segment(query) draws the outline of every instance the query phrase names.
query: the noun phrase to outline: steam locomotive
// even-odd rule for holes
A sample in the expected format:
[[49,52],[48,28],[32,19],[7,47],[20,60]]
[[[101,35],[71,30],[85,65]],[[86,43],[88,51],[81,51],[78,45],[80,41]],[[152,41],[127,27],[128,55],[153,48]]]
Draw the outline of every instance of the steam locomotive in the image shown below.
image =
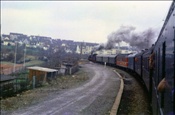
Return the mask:
[[118,67],[137,73],[139,76],[140,81],[145,85],[150,99],[150,103],[152,108],[153,115],[175,115],[175,94],[174,96],[175,81],[175,49],[175,1],[173,1],[170,7],[164,23],[157,40],[155,44],[150,49],[139,52],[141,53],[133,54],[126,54],[106,55],[102,55],[92,54],[87,58],[91,61],[97,63],[105,64],[111,66]]

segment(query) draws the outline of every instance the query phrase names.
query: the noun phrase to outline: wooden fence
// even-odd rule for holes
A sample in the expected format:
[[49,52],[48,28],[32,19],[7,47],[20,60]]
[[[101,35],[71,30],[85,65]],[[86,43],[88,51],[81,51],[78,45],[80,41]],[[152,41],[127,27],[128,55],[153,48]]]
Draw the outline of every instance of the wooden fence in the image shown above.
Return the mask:
[[36,82],[35,78],[32,82],[29,82],[29,80],[27,76],[25,75],[21,76],[23,77],[20,76],[13,80],[1,83],[0,84],[0,94],[1,92],[0,96],[1,100],[3,98],[11,97],[9,96],[14,96],[23,92],[24,91],[26,91],[32,89],[36,87],[39,87],[43,85],[37,82]]

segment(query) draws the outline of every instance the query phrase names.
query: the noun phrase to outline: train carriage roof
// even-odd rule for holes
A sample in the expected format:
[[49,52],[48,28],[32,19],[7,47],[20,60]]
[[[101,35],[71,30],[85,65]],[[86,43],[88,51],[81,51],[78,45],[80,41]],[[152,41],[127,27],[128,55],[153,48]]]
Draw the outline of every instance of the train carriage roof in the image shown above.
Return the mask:
[[97,57],[116,57],[117,55],[118,54],[112,55],[108,55],[102,54],[104,55],[97,55]]
[[117,57],[124,57],[130,55],[128,54],[118,54]]
[[135,57],[143,55],[143,53],[147,50],[142,50],[142,51],[136,54]]
[[165,20],[163,25],[160,31],[157,39],[155,43],[155,46],[157,44],[160,39],[162,34],[164,30],[166,25],[167,25],[168,21],[174,10],[175,6],[175,1],[173,0],[168,12],[168,13]]
[[142,56],[149,55],[150,55],[154,48],[154,46],[153,46],[142,54],[144,55]]
[[132,53],[134,54],[129,54],[128,57],[134,57],[138,54],[136,53]]
[[96,57],[103,57],[103,55],[101,55],[97,54]]
[[108,55],[109,58],[114,58],[119,54],[114,54],[116,55]]

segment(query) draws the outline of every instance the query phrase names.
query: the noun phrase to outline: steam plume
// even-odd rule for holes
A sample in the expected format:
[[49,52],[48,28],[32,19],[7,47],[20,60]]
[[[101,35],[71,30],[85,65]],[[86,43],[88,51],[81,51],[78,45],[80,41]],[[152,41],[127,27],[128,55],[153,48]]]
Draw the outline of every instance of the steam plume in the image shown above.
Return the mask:
[[151,47],[152,44],[154,40],[155,34],[155,30],[154,30],[150,28],[142,32],[135,32],[135,30],[136,28],[132,26],[121,26],[117,31],[113,32],[112,33],[108,35],[107,39],[108,39],[107,43],[98,45],[99,46],[94,47],[94,50],[93,48],[92,52],[103,49],[111,49],[115,47],[116,43],[119,43],[123,41],[124,42],[128,43],[130,46],[131,47],[138,51],[142,51],[140,50],[145,49]]
[[116,43],[119,43],[123,41],[129,44],[130,46],[135,47],[140,50],[143,49],[151,47],[152,42],[154,37],[155,37],[155,32],[150,28],[142,32],[135,32],[135,30],[136,28],[132,26],[121,26],[118,31],[112,32],[112,33],[108,35],[108,40],[105,46],[106,49],[110,49],[114,47]]

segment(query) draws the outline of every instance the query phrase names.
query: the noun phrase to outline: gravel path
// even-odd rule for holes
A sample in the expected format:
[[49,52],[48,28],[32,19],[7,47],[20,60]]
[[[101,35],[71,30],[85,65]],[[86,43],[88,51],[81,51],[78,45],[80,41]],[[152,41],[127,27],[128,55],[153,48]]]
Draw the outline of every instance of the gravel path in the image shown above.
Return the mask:
[[121,74],[121,75],[124,79],[124,88],[122,96],[121,103],[118,110],[118,115],[151,115],[151,111],[150,106],[148,100],[148,95],[144,89],[143,91],[143,88],[133,76],[129,74],[124,71],[117,69],[116,70],[117,72]]
[[114,73],[112,68],[108,68],[97,64],[86,64],[81,67],[85,68],[89,75],[92,75],[90,80],[84,84],[81,85],[81,86],[60,92],[53,93],[53,95],[51,96],[46,100],[42,102],[32,106],[24,109],[20,109],[12,113],[14,115],[36,115],[40,114],[44,115],[48,114],[55,115],[104,115],[109,114],[115,100],[120,83],[120,80],[115,73]]

